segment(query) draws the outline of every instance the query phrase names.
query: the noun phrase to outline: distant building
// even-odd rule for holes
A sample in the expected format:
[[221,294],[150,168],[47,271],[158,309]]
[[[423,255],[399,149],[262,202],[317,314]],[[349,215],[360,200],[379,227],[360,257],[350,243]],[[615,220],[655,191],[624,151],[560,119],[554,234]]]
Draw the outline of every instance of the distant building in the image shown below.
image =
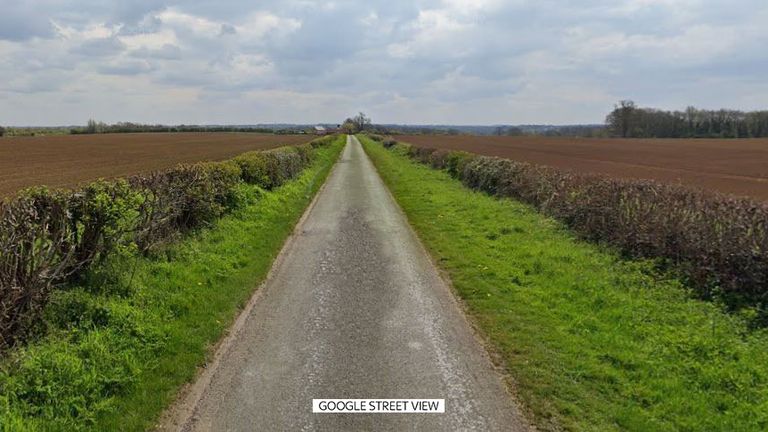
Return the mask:
[[323,126],[322,126],[319,125],[314,127],[314,134],[317,135],[325,135],[328,133],[327,129]]

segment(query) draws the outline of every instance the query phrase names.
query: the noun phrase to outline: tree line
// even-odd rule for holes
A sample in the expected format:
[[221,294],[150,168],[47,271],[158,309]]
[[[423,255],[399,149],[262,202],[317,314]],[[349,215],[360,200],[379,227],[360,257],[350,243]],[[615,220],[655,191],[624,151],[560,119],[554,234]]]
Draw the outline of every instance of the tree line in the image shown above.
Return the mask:
[[[638,107],[631,99],[618,102],[606,117],[604,127],[592,125],[578,125],[551,127],[541,130],[532,131],[515,126],[499,126],[492,130],[493,135],[521,136],[530,135],[587,137],[662,138],[755,138],[768,137],[768,110],[747,112],[727,109],[713,110],[698,109],[691,106],[682,111],[668,111],[651,108]],[[142,124],[126,122],[111,124],[89,120],[85,127],[71,128],[68,133],[76,134],[159,132],[220,132],[285,133],[307,133],[302,129],[277,129],[229,126],[211,126],[181,125],[175,126]],[[441,134],[457,135],[463,133],[457,129],[440,129],[420,127],[373,125],[370,117],[362,113],[346,119],[340,129],[348,134],[366,131],[383,134],[402,133]],[[20,135],[19,131],[0,128],[0,135]]]
[[361,132],[366,131],[370,131],[373,127],[372,123],[371,118],[367,116],[363,112],[359,112],[356,116],[348,118],[342,123],[340,130],[345,133],[352,134]]
[[667,111],[656,109],[638,107],[633,101],[623,100],[618,103],[606,118],[606,127],[611,135],[626,138],[751,138],[768,137],[768,111],[758,111],[748,112],[724,109],[716,110],[706,110],[689,107],[682,111]]
[[280,132],[269,128],[240,127],[232,126],[213,126],[181,125],[171,126],[158,124],[154,125],[128,122],[120,122],[113,124],[108,124],[90,119],[84,127],[70,129],[69,134],[89,134],[112,133],[130,133],[153,132],[241,132],[264,133],[276,133]]

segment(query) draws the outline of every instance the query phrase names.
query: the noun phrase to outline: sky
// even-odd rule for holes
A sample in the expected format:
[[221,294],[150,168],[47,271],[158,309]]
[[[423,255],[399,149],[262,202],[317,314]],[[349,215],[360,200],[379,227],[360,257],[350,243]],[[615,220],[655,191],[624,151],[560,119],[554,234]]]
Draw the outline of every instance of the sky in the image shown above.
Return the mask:
[[90,118],[110,123],[122,121],[174,124],[334,123],[363,110],[377,123],[438,124],[563,124],[601,123],[618,99],[632,99],[640,105],[666,109],[701,108],[768,109],[768,2],[761,0],[371,0],[363,1],[247,0],[0,0],[0,125],[83,125]]

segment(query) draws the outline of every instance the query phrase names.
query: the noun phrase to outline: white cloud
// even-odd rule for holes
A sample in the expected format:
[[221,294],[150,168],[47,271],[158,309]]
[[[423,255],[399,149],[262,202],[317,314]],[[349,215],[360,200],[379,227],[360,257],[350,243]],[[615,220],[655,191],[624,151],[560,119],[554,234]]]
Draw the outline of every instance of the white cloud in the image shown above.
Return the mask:
[[180,43],[174,31],[170,29],[163,29],[159,31],[150,33],[142,33],[125,35],[118,38],[130,49],[139,49],[143,48],[148,49],[161,49],[167,46],[176,46]]
[[245,123],[267,121],[332,121],[362,109],[384,122],[508,123],[599,122],[615,100],[632,97],[642,104],[676,109],[692,103],[710,107],[758,108],[768,97],[764,76],[768,61],[764,48],[768,40],[768,5],[762,0],[740,0],[737,4],[724,0],[538,0],[387,0],[318,2],[306,0],[225,1],[173,0],[32,0],[8,4],[0,20],[0,123],[33,124],[76,123],[95,116],[106,121]]
[[246,38],[251,40],[261,38],[270,33],[274,33],[278,35],[285,35],[293,32],[297,30],[301,27],[301,21],[290,18],[282,18],[270,13],[258,12],[249,15],[243,22],[235,27],[238,34],[242,35]]
[[470,31],[474,25],[462,22],[446,10],[425,10],[420,12],[416,21],[410,24],[411,34],[405,41],[389,45],[387,49],[391,56],[399,58],[412,58],[418,56],[428,56],[453,57],[465,55],[468,47],[462,43],[462,35]]
[[203,17],[200,17],[184,13],[176,9],[167,9],[156,16],[163,24],[176,29],[182,29],[190,31],[195,34],[213,38],[219,36],[221,29],[221,24]]
[[628,34],[619,32],[604,34],[596,34],[582,27],[570,29],[567,33],[572,56],[586,62],[590,62],[607,58],[621,59],[632,58],[650,63],[673,63],[679,67],[683,61],[686,65],[705,63],[719,59],[739,48],[742,33],[736,28],[725,27],[718,28],[704,25],[681,28],[680,33],[666,36],[647,34]]

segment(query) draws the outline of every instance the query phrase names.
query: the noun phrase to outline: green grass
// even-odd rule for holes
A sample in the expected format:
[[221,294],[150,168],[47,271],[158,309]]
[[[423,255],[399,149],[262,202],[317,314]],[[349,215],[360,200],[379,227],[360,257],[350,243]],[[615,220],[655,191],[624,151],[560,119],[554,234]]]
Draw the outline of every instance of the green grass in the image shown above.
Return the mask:
[[623,260],[611,250],[579,240],[558,223],[515,201],[498,199],[468,189],[445,173],[416,163],[361,136],[364,147],[435,260],[446,270],[469,312],[498,354],[521,400],[541,429],[663,431],[768,431],[768,335],[765,330],[750,330],[741,318],[723,312],[717,305],[693,299],[679,281],[657,274],[650,263]]
[[327,175],[343,147],[344,138],[339,138],[333,145],[318,150],[315,162],[297,179],[269,192],[244,184],[240,194],[245,203],[241,209],[223,218],[213,227],[188,238],[152,258],[138,258],[129,253],[105,266],[83,286],[57,292],[45,312],[46,333],[40,339],[12,353],[0,366],[0,430],[101,430],[138,431],[150,428],[164,408],[173,400],[180,385],[194,378],[197,367],[205,361],[211,346],[221,337],[267,273],[288,235]]

